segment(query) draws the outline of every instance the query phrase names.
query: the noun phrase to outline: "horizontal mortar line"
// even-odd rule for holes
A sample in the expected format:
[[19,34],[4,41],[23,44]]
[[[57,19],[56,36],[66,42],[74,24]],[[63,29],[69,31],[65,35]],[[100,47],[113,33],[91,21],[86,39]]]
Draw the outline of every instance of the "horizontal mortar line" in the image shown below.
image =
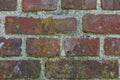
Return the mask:
[[[62,10],[63,11],[63,14],[60,15],[57,15],[57,16],[60,16],[66,13],[64,13],[65,11],[69,11],[69,12],[82,12],[82,13],[88,13],[89,12],[89,13],[99,13],[99,14],[104,13],[105,14],[106,13],[116,14],[117,13],[117,14],[120,14],[120,10],[117,10],[117,11],[116,10]],[[23,16],[26,17],[26,16],[37,16],[37,15],[40,15],[40,13],[42,14],[45,14],[44,11],[43,12],[40,11],[40,12],[37,11],[37,12],[27,12],[26,14],[25,12],[22,12],[21,13],[19,11],[18,12],[10,12],[8,11],[8,12],[5,11],[5,12],[0,12],[0,14],[6,15],[6,16],[9,15],[9,16]],[[50,11],[50,13],[46,13],[46,14],[53,14],[51,12],[54,12],[55,13],[54,11]],[[45,12],[47,12],[46,10]],[[10,13],[8,14],[8,13]],[[19,14],[21,14],[19,15]],[[31,14],[33,14],[31,15]],[[37,13],[37,14],[36,14]]]
[[4,58],[0,57],[0,60],[44,60],[42,59],[47,60],[59,60],[63,59],[70,60],[118,60],[120,57],[110,57],[112,56],[106,57],[101,57],[103,58],[99,57],[95,57],[87,56],[82,56],[68,57],[64,57],[58,56],[60,57],[41,57],[37,58],[33,57],[2,57]]
[[50,35],[52,36],[48,35],[24,35],[20,34],[22,35],[18,35],[12,34],[14,35],[9,35],[5,34],[7,35],[2,35],[4,36],[0,35],[2,37],[8,37],[13,38],[11,37],[22,38],[59,38],[63,36],[64,35]]

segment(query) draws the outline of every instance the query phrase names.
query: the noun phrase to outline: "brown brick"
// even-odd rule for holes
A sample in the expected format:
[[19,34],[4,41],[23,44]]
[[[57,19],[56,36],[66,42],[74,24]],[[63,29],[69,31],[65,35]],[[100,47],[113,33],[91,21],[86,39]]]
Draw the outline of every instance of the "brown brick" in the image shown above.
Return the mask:
[[75,18],[71,18],[59,19],[48,18],[44,19],[36,19],[29,17],[31,18],[21,17],[6,17],[6,21],[5,26],[6,24],[5,29],[7,34],[48,34],[63,33],[68,33],[75,32],[77,29],[77,22]]
[[96,6],[97,0],[76,0],[78,1],[72,0],[62,0],[62,8],[65,9],[70,9],[83,10],[91,10],[96,9]]
[[101,0],[102,5],[102,9],[109,10],[120,10],[120,0]]
[[12,78],[12,79],[13,80],[13,78],[37,78],[40,76],[40,65],[39,61],[35,60],[34,61],[30,60],[24,60],[20,61],[0,61],[0,79],[2,80],[8,78]]
[[104,47],[105,55],[109,55],[120,56],[120,38],[111,38],[107,37],[107,39],[106,37],[104,41],[106,41],[104,43]]
[[101,60],[97,61],[91,60],[82,61],[78,60],[59,60],[55,61],[48,61],[46,64],[46,76],[49,78],[68,78],[72,79],[83,78],[117,78],[119,76],[118,73],[119,69],[118,71],[118,61],[114,60]]
[[0,11],[15,11],[17,8],[17,0],[0,0]]
[[6,39],[2,37],[0,37],[0,56],[19,56],[21,53],[21,48],[22,40],[21,39],[13,38]]
[[120,15],[108,14],[95,15],[93,14],[88,14],[84,16],[83,21],[83,30],[86,32],[96,33],[109,34],[120,34]]
[[99,50],[100,43],[99,42],[99,38],[84,38],[80,37],[82,38],[69,38],[65,39],[65,51],[66,55],[71,56],[98,56],[99,54],[100,48]]
[[60,53],[60,40],[56,38],[43,38],[37,39],[33,38],[29,38],[28,40],[27,38],[27,52],[29,56],[36,57],[47,57],[58,56]]
[[25,11],[33,11],[46,10],[53,10],[57,9],[57,4],[58,0],[22,0],[22,10]]

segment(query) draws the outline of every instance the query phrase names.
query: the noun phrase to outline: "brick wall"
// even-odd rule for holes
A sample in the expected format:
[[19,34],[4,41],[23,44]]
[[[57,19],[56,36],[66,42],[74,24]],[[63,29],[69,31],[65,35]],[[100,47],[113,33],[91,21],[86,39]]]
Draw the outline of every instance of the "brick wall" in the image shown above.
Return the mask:
[[84,80],[82,79],[89,80],[87,79],[94,80],[108,80],[112,79],[119,80],[120,78],[119,72],[120,64],[120,0],[0,0],[0,80],[70,80]]

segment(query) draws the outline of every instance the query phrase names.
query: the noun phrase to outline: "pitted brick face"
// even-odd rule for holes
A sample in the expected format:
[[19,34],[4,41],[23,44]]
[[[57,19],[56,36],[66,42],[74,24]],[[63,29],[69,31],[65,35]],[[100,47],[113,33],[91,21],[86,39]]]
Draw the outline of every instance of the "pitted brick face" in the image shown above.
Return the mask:
[[21,48],[22,40],[18,38],[11,38],[7,39],[3,37],[0,37],[0,56],[20,56],[21,54]]
[[10,78],[8,79],[21,78],[38,78],[40,75],[40,70],[41,66],[40,68],[40,62],[36,60],[31,61],[33,60],[27,60],[17,61],[13,60],[15,61],[11,60],[13,61],[8,60],[6,61],[0,61],[0,79],[6,79]]
[[62,8],[65,9],[69,9],[82,10],[95,10],[97,7],[97,0],[75,0],[77,1],[73,0],[62,0]]
[[85,79],[94,78],[113,78],[118,77],[118,62],[114,60],[113,61],[101,60],[98,61],[90,60],[83,61],[79,60],[58,60],[54,61],[48,61],[46,64],[46,76],[49,78],[61,78],[80,79],[87,78]]
[[120,0],[101,0],[102,5],[101,3],[102,9],[107,10],[120,10]]
[[113,38],[107,37],[109,38],[105,38],[104,43],[104,47],[105,55],[111,56],[109,55],[116,56],[120,56],[120,38]]
[[105,34],[120,34],[120,25],[119,27],[120,23],[120,15],[108,14],[95,15],[93,14],[88,14],[84,16],[83,19],[83,28],[84,32],[90,33]]
[[22,10],[25,11],[34,11],[47,10],[56,10],[57,8],[57,6],[58,0],[22,0]]
[[17,0],[0,0],[0,11],[13,11],[17,10]]
[[48,57],[59,56],[60,54],[60,40],[56,38],[41,38],[37,39],[33,38],[29,38],[31,39],[27,39],[27,52],[29,56],[34,57]]
[[5,29],[7,34],[29,34],[27,35],[33,34],[31,35],[38,34],[53,34],[60,33],[64,34],[67,33],[76,32],[77,28],[77,21],[76,19],[71,17],[71,18],[58,19],[54,19],[50,17],[51,18],[42,19],[38,18],[40,19],[35,19],[31,17],[30,18],[26,17],[12,17],[8,16],[10,17],[6,17],[6,21],[5,26],[6,24]]
[[69,38],[65,39],[64,45],[65,44],[64,46],[66,55],[71,56],[99,56],[100,47],[99,49],[99,47],[100,43],[99,38],[91,38],[93,37],[89,38],[84,38],[80,37],[82,38]]

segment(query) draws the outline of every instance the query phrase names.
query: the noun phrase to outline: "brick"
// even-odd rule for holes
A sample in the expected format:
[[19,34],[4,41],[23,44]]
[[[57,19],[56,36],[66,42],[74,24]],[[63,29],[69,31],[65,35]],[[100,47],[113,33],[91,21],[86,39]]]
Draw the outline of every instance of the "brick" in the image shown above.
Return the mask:
[[120,38],[113,38],[107,37],[106,39],[105,37],[104,44],[104,49],[105,55],[111,55],[116,56],[120,56]]
[[99,50],[100,43],[99,38],[91,38],[93,37],[89,38],[84,38],[80,37],[82,38],[69,38],[65,39],[64,45],[65,43],[64,48],[65,46],[65,51],[66,55],[71,56],[98,56],[99,54],[100,48]]
[[40,75],[40,65],[39,61],[35,60],[34,61],[32,60],[27,60],[15,61],[11,61],[7,60],[9,61],[0,61],[0,79],[3,79],[1,80],[9,78],[13,80],[13,78],[38,78]]
[[57,8],[57,4],[58,0],[22,0],[22,10],[25,11],[33,11],[46,10],[56,10]]
[[60,54],[60,40],[56,38],[41,38],[37,39],[33,38],[29,38],[28,40],[27,38],[27,46],[26,50],[27,48],[27,53],[29,56],[36,57],[48,57],[59,56]]
[[21,53],[21,48],[22,40],[17,38],[13,38],[5,39],[4,37],[0,37],[0,56],[19,56]]
[[107,10],[120,10],[120,0],[101,0],[102,6],[101,4],[102,9]]
[[84,16],[83,21],[83,28],[84,32],[96,33],[105,34],[120,34],[120,25],[119,27],[120,23],[120,15],[108,14],[104,14],[96,15],[92,14],[88,14]]
[[76,19],[71,17],[72,18],[57,19],[50,18],[42,19],[38,18],[40,19],[35,19],[31,17],[30,18],[22,17],[6,17],[6,21],[5,26],[6,24],[5,29],[7,34],[48,34],[63,33],[68,33],[75,32],[77,29],[77,23]]
[[56,61],[48,61],[46,64],[46,76],[49,78],[64,78],[75,79],[79,78],[77,79],[81,78],[79,79],[84,78],[118,78],[119,74],[118,76],[118,61],[116,60],[101,60],[97,61],[93,60],[85,60],[87,61],[79,60],[58,60]]
[[76,0],[78,1],[72,0],[62,0],[62,8],[65,9],[69,9],[82,10],[91,10],[96,9],[96,5],[97,1],[96,3],[97,0]]
[[17,0],[0,0],[0,11],[15,11],[17,8]]

